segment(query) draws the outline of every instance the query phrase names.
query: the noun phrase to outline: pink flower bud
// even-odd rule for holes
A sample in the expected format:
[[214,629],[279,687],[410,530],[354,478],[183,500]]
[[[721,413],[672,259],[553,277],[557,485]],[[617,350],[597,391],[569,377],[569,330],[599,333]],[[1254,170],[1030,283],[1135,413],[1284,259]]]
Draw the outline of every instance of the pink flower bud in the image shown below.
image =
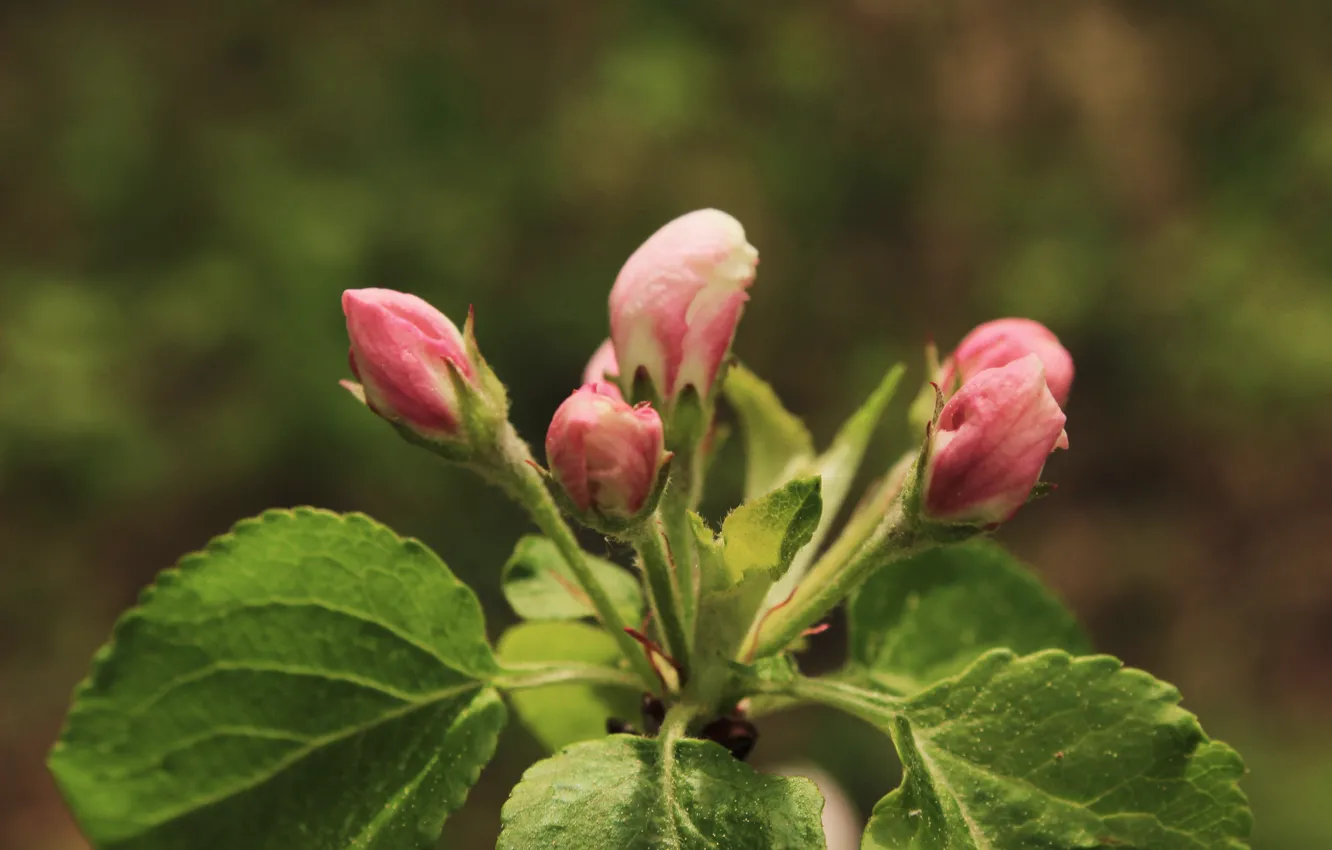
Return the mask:
[[673,400],[686,386],[693,385],[701,395],[707,396],[729,348],[758,262],[758,252],[746,241],[743,227],[736,219],[718,210],[706,209],[685,214],[663,226],[634,252],[620,271],[609,297],[612,338],[625,381],[631,381],[644,368],[663,399]]
[[1060,343],[1056,335],[1038,321],[1022,318],[1005,318],[984,323],[972,330],[960,343],[951,358],[950,367],[945,369],[945,379],[951,379],[951,369],[956,368],[960,373],[961,382],[965,383],[984,370],[1004,366],[1030,354],[1036,354],[1044,365],[1047,385],[1056,402],[1062,407],[1067,401],[1074,374],[1074,365],[1071,355]]
[[446,316],[419,297],[387,289],[345,290],[342,300],[350,342],[350,364],[353,372],[362,383],[366,404],[379,415],[433,438],[452,436],[458,431],[459,419],[456,394],[446,363],[450,363],[469,381],[474,378],[475,371],[466,354],[462,334]]
[[604,383],[589,383],[573,393],[556,411],[546,437],[546,455],[552,474],[578,509],[584,511],[595,510],[608,517],[629,519],[639,512],[652,492],[665,457],[663,427],[658,413],[645,403],[635,407],[624,402],[614,388]]
[[619,377],[619,369],[614,346],[611,340],[607,339],[596,350],[586,366],[583,378],[584,383],[611,382]]
[[984,370],[973,375],[943,407],[932,439],[925,477],[923,511],[928,518],[939,521],[988,524],[1007,520],[1024,504],[1040,475],[1046,459],[1055,448],[1067,448],[1066,417],[1047,387],[1040,357],[1031,354],[1001,367]]

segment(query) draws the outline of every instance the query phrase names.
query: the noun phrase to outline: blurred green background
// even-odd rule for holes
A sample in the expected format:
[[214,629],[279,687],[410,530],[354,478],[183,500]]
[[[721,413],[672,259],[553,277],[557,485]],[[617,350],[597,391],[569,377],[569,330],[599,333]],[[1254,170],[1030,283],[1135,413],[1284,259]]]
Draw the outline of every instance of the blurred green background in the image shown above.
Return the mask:
[[[339,292],[380,285],[417,292],[458,318],[474,303],[482,348],[513,391],[515,420],[534,443],[606,330],[605,295],[622,261],[658,225],[688,209],[717,205],[743,220],[763,262],[736,348],[826,440],[890,362],[907,359],[919,381],[921,344],[931,337],[947,348],[979,320],[1021,314],[1049,323],[1075,355],[1079,371],[1069,410],[1072,447],[1049,464],[1058,495],[1026,510],[1000,534],[1064,595],[1104,649],[1179,685],[1207,728],[1246,755],[1259,850],[1332,847],[1332,284],[1332,6],[1319,0],[1130,2],[854,2],[308,3],[12,2],[0,7],[0,848],[58,850],[84,847],[41,764],[72,689],[113,622],[157,572],[242,517],[279,504],[360,510],[430,543],[484,598],[494,634],[513,618],[498,596],[498,569],[525,520],[496,493],[404,444],[336,386],[347,369]],[[839,777],[863,813],[894,784],[896,768],[887,739],[814,711],[766,723],[755,757],[761,767],[805,755]],[[450,848],[492,847],[501,801],[537,747],[516,724],[444,840]],[[902,397],[865,473],[884,469],[904,440]],[[718,510],[739,492],[735,445],[712,491]],[[836,663],[837,633],[822,639],[810,666]]]

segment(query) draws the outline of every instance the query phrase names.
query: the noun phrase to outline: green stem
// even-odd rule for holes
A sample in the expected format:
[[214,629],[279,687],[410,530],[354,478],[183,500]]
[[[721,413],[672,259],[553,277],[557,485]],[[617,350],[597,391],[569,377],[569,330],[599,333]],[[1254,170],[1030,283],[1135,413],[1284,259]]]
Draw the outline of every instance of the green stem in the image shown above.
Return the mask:
[[547,489],[540,473],[532,466],[530,453],[508,423],[498,442],[501,462],[491,473],[509,494],[527,509],[535,523],[548,538],[552,540],[570,567],[580,586],[591,602],[598,618],[617,642],[622,652],[638,673],[647,689],[657,693],[660,689],[660,678],[644,650],[625,630],[626,626],[601,583],[592,572],[584,552]]
[[698,458],[695,445],[690,444],[675,448],[671,467],[670,480],[659,507],[671,559],[675,566],[674,574],[678,589],[679,610],[683,628],[686,634],[693,634],[698,592],[698,572],[693,535],[689,515],[696,498]]
[[758,692],[826,705],[856,716],[876,725],[884,725],[898,714],[904,701],[899,698],[884,695],[852,685],[827,679],[798,677],[791,682],[758,683]]
[[693,703],[683,702],[673,706],[668,710],[658,734],[663,750],[664,758],[672,761],[674,745],[682,738],[686,736],[688,725],[701,711],[701,707]]
[[596,665],[561,662],[557,663],[510,664],[491,682],[498,688],[509,691],[572,683],[618,687],[636,690],[641,689],[642,684],[636,676],[625,671]]
[[679,593],[675,583],[673,571],[656,522],[650,517],[632,537],[632,542],[640,557],[647,582],[652,608],[666,640],[668,651],[686,672],[690,669],[690,644],[681,617]]
[[927,546],[915,525],[906,518],[902,508],[902,501],[898,499],[869,538],[852,553],[840,552],[836,558],[831,557],[833,549],[811,569],[788,602],[771,613],[760,629],[753,657],[763,657],[779,653],[825,616],[857,586],[876,569],[895,560],[913,555]]

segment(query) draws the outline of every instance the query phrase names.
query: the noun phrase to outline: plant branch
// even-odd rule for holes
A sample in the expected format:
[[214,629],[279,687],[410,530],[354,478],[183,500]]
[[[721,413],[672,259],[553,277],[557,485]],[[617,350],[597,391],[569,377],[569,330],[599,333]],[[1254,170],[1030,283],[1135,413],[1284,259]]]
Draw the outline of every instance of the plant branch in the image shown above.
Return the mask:
[[861,718],[873,724],[886,728],[899,712],[904,702],[903,698],[890,696],[853,685],[824,678],[809,678],[800,676],[788,682],[765,682],[755,683],[759,693],[826,705]]
[[661,537],[661,532],[654,518],[649,518],[632,537],[631,541],[639,555],[647,582],[652,609],[662,629],[669,652],[685,671],[689,671],[691,647],[683,624],[679,593],[671,563]]
[[510,691],[573,683],[612,686],[640,691],[642,684],[636,676],[626,671],[595,665],[562,662],[558,663],[545,663],[513,664],[505,666],[501,674],[492,680],[493,685],[503,690]]
[[876,569],[895,560],[916,554],[928,545],[913,522],[906,517],[901,499],[897,499],[870,536],[852,552],[835,545],[806,575],[789,601],[771,613],[758,632],[753,657],[763,657],[779,653],[825,616]]
[[686,635],[693,634],[698,594],[697,560],[689,513],[696,499],[698,464],[699,460],[696,446],[692,444],[675,446],[669,482],[659,507],[671,561],[675,564],[674,577],[678,590],[679,610],[682,628]]

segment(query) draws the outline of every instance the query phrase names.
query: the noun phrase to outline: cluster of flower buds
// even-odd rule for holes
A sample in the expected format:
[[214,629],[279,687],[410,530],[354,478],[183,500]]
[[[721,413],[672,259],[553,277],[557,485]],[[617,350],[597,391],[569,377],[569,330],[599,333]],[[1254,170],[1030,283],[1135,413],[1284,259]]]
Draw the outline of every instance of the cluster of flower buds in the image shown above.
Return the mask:
[[1009,519],[1030,497],[1049,455],[1056,449],[1069,447],[1062,406],[1067,400],[1073,377],[1073,359],[1051,331],[1033,320],[1010,318],[984,323],[967,335],[943,365],[931,394],[945,402],[932,419],[920,474],[922,515],[933,522],[989,526]]
[[[661,227],[632,254],[619,273],[609,296],[611,337],[596,350],[584,373],[585,384],[558,409],[545,440],[548,462],[568,508],[603,523],[628,523],[649,511],[660,494],[673,416],[690,400],[710,425],[712,402],[759,257],[738,221],[721,211],[706,209],[686,214]],[[921,516],[936,523],[984,525],[1006,520],[1027,500],[1051,451],[1068,445],[1063,410],[1073,378],[1073,360],[1053,333],[1036,321],[1012,318],[987,322],[970,332],[936,371],[930,428],[917,476]],[[418,297],[379,288],[344,292],[352,371],[361,383],[348,385],[370,408],[412,438],[453,459],[467,460],[508,415],[504,390],[477,351],[469,322],[463,333],[448,318]],[[699,440],[703,431],[692,426],[680,439]]]

